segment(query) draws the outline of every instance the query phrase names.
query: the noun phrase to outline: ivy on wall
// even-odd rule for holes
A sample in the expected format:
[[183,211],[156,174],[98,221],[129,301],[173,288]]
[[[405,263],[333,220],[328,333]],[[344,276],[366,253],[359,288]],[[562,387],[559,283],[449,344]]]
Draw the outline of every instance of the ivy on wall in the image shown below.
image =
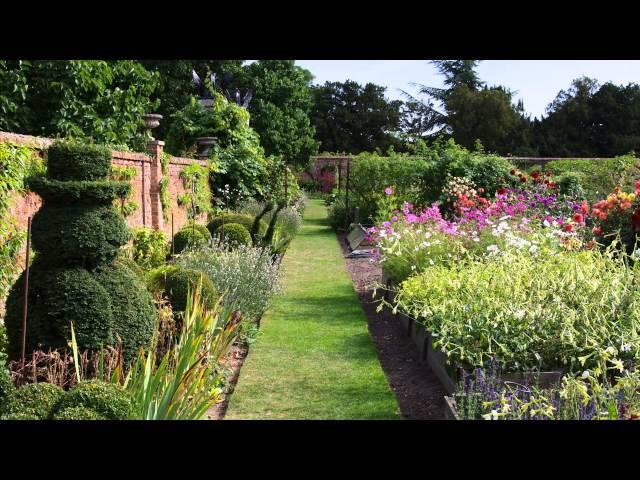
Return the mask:
[[5,142],[0,144],[0,300],[3,300],[20,270],[15,260],[26,238],[26,230],[20,229],[16,218],[9,218],[9,212],[16,194],[25,192],[25,179],[30,176],[43,175],[45,169],[44,162],[35,149],[31,147]]
[[195,162],[181,170],[180,175],[186,192],[178,197],[178,204],[187,208],[187,215],[190,220],[202,213],[208,213],[211,209],[212,196],[209,184],[209,168],[203,166]]
[[163,217],[165,221],[168,221],[168,213],[170,209],[170,197],[168,191],[169,179],[169,175],[168,166],[170,161],[172,157],[171,155],[163,151],[160,158],[161,163],[162,177],[159,183],[160,200],[163,213]]
[[[114,206],[119,209],[123,216],[126,218],[132,214],[137,210],[139,205],[133,200],[135,194],[132,188],[127,196],[119,199],[114,200]],[[137,174],[137,169],[134,167],[129,167],[114,165],[112,165],[110,180],[117,181],[127,181],[129,182],[135,178]]]

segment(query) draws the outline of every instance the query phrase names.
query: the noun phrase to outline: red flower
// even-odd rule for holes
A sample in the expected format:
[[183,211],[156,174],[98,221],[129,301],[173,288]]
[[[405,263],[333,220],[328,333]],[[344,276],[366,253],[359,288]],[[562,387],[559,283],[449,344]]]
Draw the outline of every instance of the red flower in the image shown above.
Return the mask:
[[521,182],[524,183],[528,180],[527,179],[525,176],[521,176],[520,179]]
[[510,172],[511,175],[516,175],[516,170],[514,169],[513,168]]
[[581,209],[580,209],[583,214],[588,215],[589,211],[589,209],[588,204],[586,200],[583,200],[581,204]]
[[584,222],[584,216],[580,213],[576,213],[573,217],[574,222],[582,225]]
[[500,187],[497,191],[496,193],[499,195],[506,195],[507,192],[505,188],[504,187]]
[[602,229],[599,227],[597,226],[592,229],[592,233],[597,236],[600,236],[602,233]]
[[568,232],[572,232],[573,230],[573,225],[568,223],[564,225],[564,230]]
[[484,193],[485,189],[484,191],[484,188],[479,188],[478,191],[480,193]]
[[552,172],[551,171],[547,171],[546,174],[547,178],[548,177],[552,176]]
[[538,179],[540,175],[540,172],[539,171],[535,171],[531,173],[531,177],[535,179]]

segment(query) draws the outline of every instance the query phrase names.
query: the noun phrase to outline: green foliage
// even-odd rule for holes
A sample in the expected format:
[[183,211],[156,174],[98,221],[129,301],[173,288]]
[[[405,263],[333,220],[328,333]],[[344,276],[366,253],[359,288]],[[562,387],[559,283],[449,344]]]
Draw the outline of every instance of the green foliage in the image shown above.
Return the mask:
[[158,84],[158,76],[147,71],[138,62],[129,60],[38,60],[34,61],[3,61],[0,65],[0,108],[4,107],[8,111],[7,122],[13,131],[40,136],[91,137],[97,142],[112,144],[125,144],[132,148],[143,149],[148,136],[143,128],[142,115],[153,111],[155,105],[150,98]]
[[104,146],[76,141],[56,141],[47,149],[47,173],[49,179],[64,181],[88,181],[103,180],[109,176],[112,170],[112,153],[110,149]]
[[[37,256],[31,270],[29,294],[28,350],[52,348],[66,348],[70,337],[71,323],[76,326],[78,346],[84,350],[93,350],[116,344],[118,337],[122,340],[124,357],[128,359],[151,338],[155,313],[151,296],[136,275],[121,263],[114,263],[122,245],[129,239],[129,232],[122,218],[108,200],[83,200],[79,193],[79,202],[65,206],[63,202],[47,201],[34,218],[32,231],[33,243]],[[106,149],[94,146],[84,147],[74,143],[65,142],[52,145],[48,174],[69,180],[68,191],[72,191],[85,180],[94,188],[103,181],[104,190],[109,190],[110,155],[107,169]],[[21,348],[21,326],[24,279],[19,279],[11,289],[7,302],[6,322],[10,358],[17,358]],[[49,178],[43,185],[54,185],[59,192],[64,192],[66,182]],[[73,157],[79,159],[74,166]]]
[[377,208],[377,204],[386,187],[392,187],[398,196],[413,204],[418,204],[422,200],[425,182],[432,182],[429,158],[415,158],[396,155],[387,157],[369,153],[363,153],[351,162],[350,187],[353,193],[350,199],[354,204],[360,207],[361,217],[367,219],[374,216]]
[[617,186],[633,191],[635,187],[635,181],[639,173],[640,163],[633,155],[624,155],[613,159],[593,160],[555,160],[547,163],[546,168],[552,171],[557,177],[570,176],[576,176],[588,199],[592,201],[598,199],[603,198]]
[[217,136],[218,141],[210,151],[210,157],[213,161],[216,175],[213,180],[213,186],[219,190],[227,183],[243,197],[259,196],[264,194],[264,182],[269,161],[265,156],[257,134],[249,125],[249,113],[243,108],[228,101],[221,94],[213,94],[214,105],[211,110],[207,110],[194,99],[182,110],[176,113],[166,139],[167,151],[177,155],[193,155],[197,137]]
[[196,248],[207,245],[211,239],[211,235],[206,236],[198,229],[191,227],[181,228],[174,236],[173,243],[173,250],[176,254],[181,253],[186,250]]
[[246,245],[252,245],[252,239],[250,234],[246,227],[237,223],[232,223],[226,224],[226,223],[218,228],[215,233],[215,236],[220,237],[222,241],[223,241],[231,246]]
[[445,352],[450,362],[458,366],[481,367],[493,358],[502,369],[514,371],[532,369],[549,370],[565,368],[578,373],[595,365],[612,351],[620,361],[637,359],[640,353],[640,293],[635,286],[640,272],[639,264],[631,264],[626,258],[595,250],[537,256],[523,254],[517,250],[504,253],[491,261],[452,262],[447,265],[436,265],[402,283],[396,302],[399,308],[423,323],[432,336],[435,348]]
[[130,234],[122,216],[110,205],[106,206],[96,205],[47,205],[37,212],[32,221],[33,248],[40,254],[43,262],[53,262],[58,265],[76,265],[93,268],[100,264],[112,261],[117,255],[121,246],[129,240]]
[[[133,200],[134,192],[131,188],[126,196],[122,196],[116,201],[114,201],[114,206],[119,207],[122,215],[126,218],[135,212],[139,205]],[[137,176],[137,169],[134,167],[129,167],[113,165],[110,177],[111,181],[130,182]]]
[[203,418],[208,410],[218,402],[222,393],[219,386],[221,382],[220,365],[237,336],[238,317],[228,308],[221,306],[221,299],[211,304],[198,286],[188,293],[180,337],[161,359],[155,349],[140,353],[127,376],[124,387],[132,395],[136,418],[148,420],[198,420]]
[[0,413],[2,410],[2,406],[5,402],[8,397],[12,395],[13,390],[15,390],[15,387],[12,381],[10,372],[5,365],[5,354],[0,352]]
[[348,224],[354,217],[354,209],[353,205],[350,205],[349,212],[347,212],[346,205],[344,197],[336,199],[329,207],[328,212],[328,219],[329,225],[336,230],[347,228]]
[[157,292],[163,291],[169,299],[174,312],[184,312],[190,290],[201,284],[201,292],[203,301],[205,301],[207,306],[213,306],[218,299],[219,295],[214,285],[209,277],[196,270],[187,268],[177,265],[169,265],[155,270],[150,274],[148,283],[151,290]]
[[258,134],[266,155],[272,155],[284,158],[287,163],[298,166],[304,166],[308,163],[309,157],[317,152],[318,143],[314,138],[315,130],[310,121],[310,113],[313,106],[313,97],[311,87],[312,74],[296,65],[293,60],[259,60],[248,65],[243,73],[245,78],[243,85],[253,93],[253,99],[248,107],[251,117],[250,124]]
[[27,178],[26,183],[30,190],[35,192],[42,197],[45,202],[51,204],[94,204],[107,205],[120,198],[125,198],[129,196],[132,190],[131,186],[128,182],[116,181],[112,182],[98,181],[60,181],[36,176]]
[[[223,224],[235,223],[243,225],[247,230],[251,231],[255,220],[254,216],[249,214],[225,213],[211,218],[207,226],[207,227],[213,235],[219,227]],[[264,221],[260,219],[259,224],[258,234],[263,235],[267,232],[268,224]]]
[[[0,299],[4,299],[12,282],[19,271],[20,267],[15,260],[22,246],[26,236],[24,231],[20,229],[15,219],[9,217],[9,210],[16,196],[24,191],[24,181],[27,176],[42,170],[43,163],[34,150],[28,147],[15,145],[8,143],[0,143]],[[0,108],[2,108],[2,98],[0,94]],[[0,61],[0,74],[2,70],[2,61]],[[0,75],[0,83],[3,79]]]
[[301,190],[296,177],[288,166],[282,162],[273,160],[268,167],[268,175],[266,180],[267,190],[264,197],[276,202],[290,204],[301,195]]
[[107,417],[104,416],[89,408],[82,406],[75,406],[62,409],[53,415],[53,420],[72,421],[101,420],[107,420]]
[[46,420],[51,419],[53,413],[58,403],[65,393],[60,387],[47,383],[34,383],[15,389],[7,398],[0,411],[0,418],[5,419],[31,419]]
[[133,230],[133,243],[131,253],[133,260],[140,266],[145,269],[156,268],[163,264],[169,252],[169,245],[165,235],[162,231],[151,229],[153,228],[141,227]]
[[188,217],[192,219],[201,214],[210,212],[212,207],[212,198],[209,186],[209,169],[195,162],[181,170],[180,175],[186,192],[178,197],[178,205],[186,205]]
[[86,410],[89,410],[89,416],[95,416],[110,420],[124,420],[131,419],[134,414],[132,400],[127,392],[118,386],[100,381],[96,380],[79,382],[62,397],[57,406],[57,420],[60,416],[65,417],[79,414],[83,415],[87,414]]
[[585,191],[582,185],[586,182],[583,173],[573,172],[566,172],[557,178],[556,182],[562,194],[572,197],[579,198],[585,198]]
[[316,132],[316,137],[321,143],[319,148],[323,151],[342,151],[354,154],[378,150],[387,151],[390,146],[400,144],[390,132],[398,131],[400,124],[400,111],[401,101],[389,101],[384,97],[385,87],[369,83],[363,86],[351,80],[345,82],[327,82],[323,85],[314,87],[314,103],[312,117]]

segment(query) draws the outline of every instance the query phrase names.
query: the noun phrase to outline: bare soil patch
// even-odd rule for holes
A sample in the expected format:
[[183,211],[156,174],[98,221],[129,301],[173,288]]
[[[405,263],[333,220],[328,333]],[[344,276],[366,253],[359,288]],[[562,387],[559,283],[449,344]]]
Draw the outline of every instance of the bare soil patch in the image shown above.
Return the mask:
[[369,323],[369,330],[377,350],[381,364],[397,400],[403,418],[415,420],[433,420],[444,419],[444,398],[445,392],[437,378],[428,366],[418,361],[418,350],[403,330],[397,318],[392,315],[388,308],[379,313],[375,312],[378,305],[372,298],[373,285],[380,282],[382,277],[382,268],[368,258],[347,258],[349,250],[345,234],[339,234],[338,236],[348,269]]

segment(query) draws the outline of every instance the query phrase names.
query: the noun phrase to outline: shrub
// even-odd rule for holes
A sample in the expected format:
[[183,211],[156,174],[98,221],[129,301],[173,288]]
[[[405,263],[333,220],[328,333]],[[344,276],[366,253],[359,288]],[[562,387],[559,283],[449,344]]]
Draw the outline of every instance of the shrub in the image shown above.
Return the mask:
[[84,420],[107,420],[108,418],[104,416],[89,408],[82,406],[77,406],[73,407],[69,407],[59,411],[53,415],[53,420],[73,421]]
[[224,299],[225,305],[242,312],[245,318],[256,322],[268,307],[271,299],[278,289],[278,269],[272,260],[269,249],[242,245],[233,249],[223,244],[219,244],[196,251],[188,252],[178,257],[177,262],[185,268],[193,269],[204,273],[213,283],[219,292],[226,292]]
[[216,236],[221,238],[221,240],[231,246],[246,245],[251,245],[252,240],[248,230],[243,225],[235,223],[220,225],[216,231]]
[[169,246],[165,234],[161,231],[150,228],[143,227],[133,230],[133,243],[131,251],[132,257],[136,264],[145,269],[155,268],[161,265],[165,262],[169,250]]
[[52,179],[65,181],[72,180],[102,180],[110,175],[112,160],[112,153],[110,149],[104,146],[67,141],[56,141],[48,148],[47,155],[47,162],[48,176]]
[[[213,306],[218,299],[218,292],[215,286],[209,277],[198,270],[186,268],[180,265],[172,265],[167,267],[162,267],[153,272],[150,276],[149,284],[152,291],[163,291],[169,299],[174,312],[183,312],[187,303],[188,292],[191,291],[202,282],[202,295],[205,300],[208,307]],[[182,255],[189,255],[189,252]]]
[[200,224],[192,220],[188,222],[181,228],[182,230],[189,229],[194,229],[199,231],[203,236],[209,240],[213,237],[206,225]]
[[354,207],[350,204],[349,213],[347,217],[347,210],[345,200],[341,198],[332,203],[328,210],[328,221],[330,226],[336,230],[345,228],[351,220],[353,220],[355,213]]
[[54,410],[65,393],[60,387],[47,383],[34,383],[15,389],[8,397],[6,401],[2,406],[1,414],[3,419],[18,419],[18,417],[24,417],[20,419],[35,419],[44,420],[51,419]]
[[[114,344],[118,336],[122,337],[125,359],[151,339],[155,314],[151,297],[135,274],[121,264],[116,265],[115,260],[121,248],[129,239],[129,232],[123,219],[111,203],[111,194],[92,195],[96,192],[113,192],[120,184],[107,180],[111,170],[111,150],[98,146],[56,142],[49,148],[48,181],[39,185],[46,190],[59,192],[47,200],[34,219],[32,233],[34,250],[37,256],[31,271],[29,298],[30,307],[27,337],[29,350],[67,347],[71,322],[75,325],[79,349],[94,349]],[[23,279],[19,279],[11,289],[7,303],[6,322],[10,357],[17,358],[21,349],[21,331]],[[66,199],[75,197],[78,201],[68,205]]]
[[1,359],[0,366],[0,412],[2,409],[2,405],[6,400],[12,393],[15,388],[11,378],[11,374],[4,364],[4,359]]
[[530,255],[513,249],[487,261],[475,261],[434,266],[427,271],[403,282],[396,300],[399,308],[418,319],[432,335],[434,347],[446,353],[449,359],[460,366],[481,366],[494,358],[503,369],[512,370],[567,368],[578,372],[596,365],[604,356],[614,352],[620,360],[637,360],[640,356],[640,292],[635,286],[640,274],[640,264],[630,264],[626,258],[595,250],[565,252],[561,255]]
[[584,182],[584,177],[581,173],[567,172],[559,177],[556,182],[559,188],[561,193],[566,195],[578,197],[585,197],[585,191],[582,186]]
[[[208,230],[214,235],[218,228],[223,224],[223,219],[225,225],[232,223],[242,224],[250,232],[255,218],[255,215],[231,213],[229,214],[225,214],[214,217],[210,220],[207,226]],[[262,237],[266,232],[268,225],[265,221],[261,221],[258,232]]]
[[[56,412],[61,413],[66,410],[80,407],[91,410],[97,415],[105,418],[109,420],[123,420],[130,419],[134,416],[132,399],[126,391],[116,385],[96,380],[90,380],[79,383],[66,393],[61,399],[56,408]],[[67,412],[67,415],[73,412]]]
[[631,154],[610,159],[594,160],[555,160],[547,163],[546,167],[559,177],[569,173],[578,174],[586,197],[590,200],[601,198],[618,186],[629,189],[634,187],[634,182],[638,174],[638,160]]
[[92,268],[102,263],[111,262],[117,255],[121,246],[129,240],[130,234],[122,217],[111,205],[99,205],[95,206],[85,205],[48,205],[39,210],[33,218],[32,229],[33,247],[38,253],[42,261],[54,263],[58,265],[75,265]]
[[207,245],[210,241],[210,237],[205,237],[200,230],[189,227],[182,229],[175,234],[173,240],[173,249],[176,254],[183,252],[187,249],[196,248]]

